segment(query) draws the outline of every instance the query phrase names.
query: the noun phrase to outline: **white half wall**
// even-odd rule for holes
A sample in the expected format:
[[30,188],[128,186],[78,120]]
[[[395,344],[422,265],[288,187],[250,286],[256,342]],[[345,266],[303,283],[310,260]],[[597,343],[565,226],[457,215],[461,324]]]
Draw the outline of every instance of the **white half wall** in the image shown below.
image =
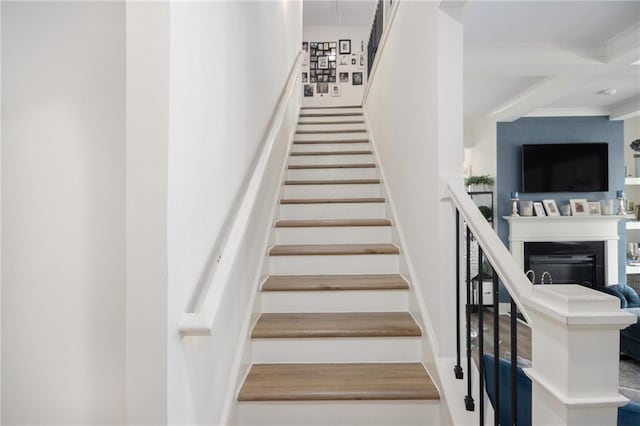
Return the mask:
[[261,266],[259,261],[246,259],[246,275],[234,282],[216,321],[225,325],[214,330],[212,337],[179,338],[178,327],[184,313],[192,311],[198,304],[197,296],[206,285],[215,265],[257,155],[261,151],[264,135],[302,42],[302,2],[279,1],[257,2],[177,2],[171,4],[171,53],[169,158],[168,171],[168,352],[167,356],[168,422],[184,424],[219,424],[224,413],[234,363],[241,354],[235,351],[243,338],[241,331],[254,283],[249,280]]
[[125,420],[125,30],[125,2],[84,3],[76,2],[2,2],[2,9],[2,258],[2,424],[123,424]]
[[[367,82],[367,48],[370,26],[303,26],[303,41],[310,42],[339,42],[339,40],[351,40],[351,53],[344,55],[337,54],[336,63],[336,83],[329,83],[329,94],[317,94],[317,83],[303,82],[303,86],[307,84],[313,85],[313,97],[303,97],[302,107],[352,106],[361,105]],[[353,85],[353,72],[362,73],[362,85]],[[338,85],[341,89],[341,96],[332,96],[331,90],[333,85]],[[306,72],[309,79],[310,61],[306,60],[302,72]],[[348,73],[348,82],[340,82],[339,73]],[[340,60],[343,55],[347,61],[347,65],[341,65]],[[363,66],[359,65],[361,55],[364,62]],[[355,66],[351,63],[354,58],[356,62]]]

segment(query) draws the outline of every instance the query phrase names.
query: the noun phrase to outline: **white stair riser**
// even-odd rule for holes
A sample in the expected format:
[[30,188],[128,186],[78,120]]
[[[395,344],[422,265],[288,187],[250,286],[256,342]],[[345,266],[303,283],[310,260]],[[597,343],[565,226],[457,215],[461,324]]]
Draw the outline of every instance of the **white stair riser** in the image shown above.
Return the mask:
[[275,228],[276,244],[341,244],[358,243],[362,244],[367,243],[392,243],[391,226],[345,226],[341,227],[297,227]]
[[343,108],[309,108],[301,109],[300,112],[301,115],[312,114],[346,114],[357,113],[359,114],[363,112],[362,106],[353,106],[355,107]]
[[330,116],[326,117],[299,117],[299,124],[312,124],[316,123],[337,122],[345,122],[362,121],[364,120],[363,116]]
[[344,291],[340,290],[330,291],[265,291],[260,294],[262,312],[285,313],[314,312],[399,312],[408,310],[408,290],[376,290]]
[[322,169],[289,169],[287,172],[287,179],[299,180],[312,179],[371,179],[378,178],[376,168],[324,168]]
[[284,185],[284,197],[293,199],[328,198],[344,198],[367,197],[380,197],[381,191],[380,184],[339,184],[311,185],[306,184],[302,185]]
[[372,150],[371,145],[367,142],[360,142],[356,143],[333,143],[311,144],[293,144],[292,148],[292,152],[316,152],[339,151],[369,150]]
[[235,422],[231,424],[258,426],[381,426],[413,426],[440,425],[440,404],[439,400],[427,401],[400,401],[317,401],[305,402],[301,401],[263,402],[239,402]]
[[306,165],[323,164],[327,165],[338,164],[353,164],[372,163],[374,162],[372,154],[340,154],[338,155],[313,155],[291,156],[289,162],[292,165]]
[[360,362],[420,362],[421,354],[421,343],[419,337],[384,337],[380,338],[327,338],[285,339],[252,339],[252,362],[257,363],[337,363]]
[[280,204],[280,219],[380,219],[386,217],[386,210],[385,203],[338,203],[316,204]]
[[358,132],[325,133],[295,134],[294,137],[294,141],[326,141],[343,140],[360,139],[364,139],[368,137],[368,133],[363,131],[363,132],[358,131]]
[[299,124],[296,131],[335,131],[339,130],[343,131],[358,130],[366,130],[364,123],[360,123],[352,124],[354,123],[342,124],[310,124],[307,123],[303,124]]
[[399,273],[399,256],[392,254],[369,254],[365,255],[321,255],[299,256],[269,256],[270,275],[301,275],[354,274],[390,274]]

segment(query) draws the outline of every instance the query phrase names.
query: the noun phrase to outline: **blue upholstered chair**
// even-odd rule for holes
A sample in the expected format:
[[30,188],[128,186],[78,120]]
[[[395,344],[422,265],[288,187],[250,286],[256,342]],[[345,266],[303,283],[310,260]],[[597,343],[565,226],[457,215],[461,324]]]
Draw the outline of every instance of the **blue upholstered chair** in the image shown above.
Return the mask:
[[[532,423],[532,391],[531,380],[527,377],[522,369],[518,366],[517,371],[517,400],[518,404],[517,423],[518,426],[530,426]],[[511,383],[510,379],[511,363],[505,359],[499,358],[500,402],[500,412],[497,413],[500,425],[510,425],[511,413],[510,395]],[[640,425],[640,403],[630,402],[618,409],[618,413],[617,426],[636,426]],[[490,354],[483,354],[485,377],[485,387],[492,405],[495,409],[494,357]]]
[[[640,316],[640,298],[633,288],[622,284],[618,284],[606,287],[596,288],[600,291],[616,296],[620,301],[620,307],[626,311],[634,313],[638,319]],[[640,361],[640,322],[636,323],[622,330],[621,329],[620,348],[620,352],[633,358]]]

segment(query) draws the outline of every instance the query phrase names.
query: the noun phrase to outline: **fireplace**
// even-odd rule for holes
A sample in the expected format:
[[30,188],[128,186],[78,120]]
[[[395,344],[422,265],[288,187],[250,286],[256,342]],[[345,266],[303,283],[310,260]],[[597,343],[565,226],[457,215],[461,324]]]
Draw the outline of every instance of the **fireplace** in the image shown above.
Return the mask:
[[[561,241],[556,242],[524,242],[524,271],[532,270],[535,274],[535,284],[541,284],[542,274],[546,277],[544,283],[548,285],[550,276],[553,284],[578,284],[589,287],[600,287],[605,285],[605,250],[603,241]],[[544,274],[546,271],[550,275]]]

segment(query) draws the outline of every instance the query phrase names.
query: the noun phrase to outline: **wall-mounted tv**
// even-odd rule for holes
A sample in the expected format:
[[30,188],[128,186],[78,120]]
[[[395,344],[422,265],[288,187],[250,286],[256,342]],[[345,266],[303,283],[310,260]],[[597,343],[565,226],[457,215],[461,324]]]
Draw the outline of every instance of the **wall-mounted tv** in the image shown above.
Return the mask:
[[559,192],[601,192],[609,190],[608,174],[609,176],[608,143],[563,143],[561,144],[526,144],[522,146],[522,179],[523,185],[522,192],[534,193]]

